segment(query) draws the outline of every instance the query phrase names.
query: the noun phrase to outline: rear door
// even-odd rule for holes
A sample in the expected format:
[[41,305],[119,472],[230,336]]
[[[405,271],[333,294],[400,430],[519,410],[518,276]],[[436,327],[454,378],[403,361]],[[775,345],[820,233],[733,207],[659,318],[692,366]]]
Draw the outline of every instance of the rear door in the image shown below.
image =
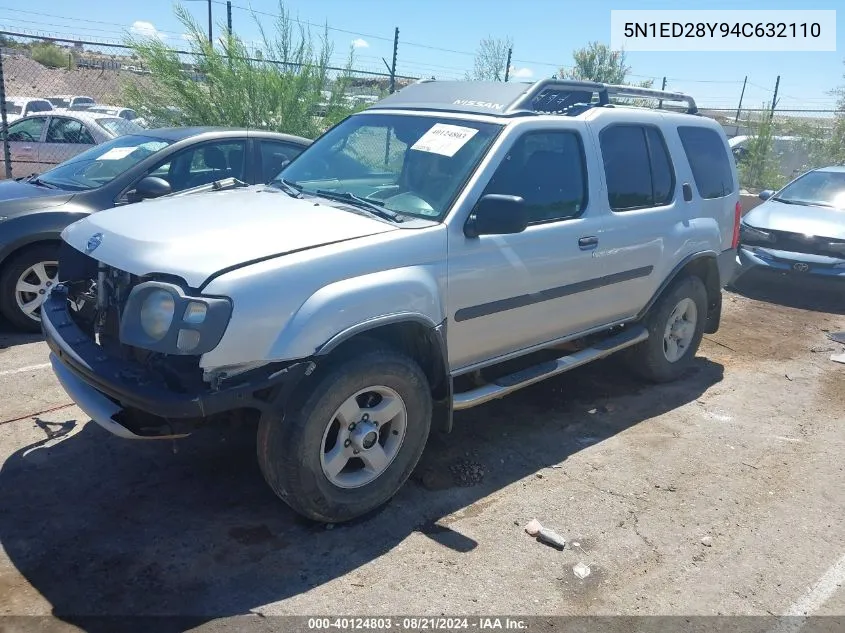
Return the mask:
[[675,248],[694,232],[689,220],[690,207],[683,199],[681,182],[685,182],[686,171],[679,175],[678,166],[673,163],[665,134],[657,122],[642,123],[642,118],[626,117],[620,113],[593,128],[601,156],[605,186],[604,195],[597,202],[609,215],[596,253],[604,263],[607,275],[614,280],[614,295],[608,299],[609,320],[622,320],[637,314],[648,302],[667,274],[666,265],[678,262]]
[[39,163],[51,166],[61,163],[94,146],[96,142],[91,133],[81,121],[72,118],[59,116],[51,116],[48,125],[45,140],[39,149]]

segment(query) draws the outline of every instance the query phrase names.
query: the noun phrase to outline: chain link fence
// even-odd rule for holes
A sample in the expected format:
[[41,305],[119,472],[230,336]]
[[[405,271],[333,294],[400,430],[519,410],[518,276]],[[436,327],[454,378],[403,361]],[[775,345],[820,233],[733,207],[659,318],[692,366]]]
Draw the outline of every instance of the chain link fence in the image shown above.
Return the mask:
[[[156,91],[156,77],[131,48],[98,43],[19,36],[12,40],[5,34],[0,48],[2,136],[0,178],[18,178],[42,172],[98,144],[117,136],[163,126],[206,123],[188,119],[176,106],[166,106],[153,112],[133,107],[129,94],[150,94]],[[329,117],[331,109],[338,107],[331,94],[337,82],[344,82],[340,104],[346,112],[364,108],[390,92],[416,80],[412,77],[371,70],[328,67],[322,96],[311,107],[311,115],[317,119]],[[246,123],[222,119],[215,124],[284,131],[283,112]],[[176,51],[181,61],[183,77],[200,85],[207,81],[195,62],[196,56],[186,51]],[[255,58],[251,63],[284,72],[290,64]]]
[[[298,130],[284,130],[289,113],[280,108],[273,112],[267,99],[251,108],[260,112],[244,115],[244,108],[209,112],[208,121],[201,115],[187,118],[177,107],[165,104],[149,112],[132,104],[129,95],[156,94],[159,77],[143,62],[134,49],[115,44],[33,36],[20,33],[0,32],[0,69],[2,73],[0,106],[3,127],[0,178],[17,178],[41,172],[115,136],[161,126],[207,124],[270,129],[301,134]],[[719,120],[734,145],[743,186],[749,190],[779,186],[798,173],[814,167],[845,162],[845,113],[831,110],[771,111],[770,106],[742,110],[702,109],[702,114]],[[313,136],[332,123],[332,108],[337,116],[337,101],[333,101],[332,92],[342,82],[341,105],[348,111],[364,108],[392,91],[417,80],[415,76],[392,74],[386,60],[384,69],[328,67],[321,97],[308,107],[310,116],[321,121],[306,136]],[[201,86],[209,84],[195,53],[177,51],[182,77]],[[267,59],[249,59],[250,64],[285,74],[291,65]],[[235,106],[251,101],[245,90],[235,95]],[[372,150],[372,156],[385,154],[383,139]]]

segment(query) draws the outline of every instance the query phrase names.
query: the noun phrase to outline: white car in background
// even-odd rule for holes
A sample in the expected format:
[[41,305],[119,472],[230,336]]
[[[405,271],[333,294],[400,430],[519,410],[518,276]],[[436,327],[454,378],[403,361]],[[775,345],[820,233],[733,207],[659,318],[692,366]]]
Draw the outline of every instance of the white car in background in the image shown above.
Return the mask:
[[[143,128],[123,118],[84,111],[74,111],[62,109],[55,109],[49,112],[23,117],[8,126],[8,135],[12,174],[12,179],[42,172],[98,144],[122,135],[142,132]],[[5,160],[0,157],[0,177],[5,177]]]
[[46,98],[53,106],[54,108],[76,110],[86,109],[92,106],[96,105],[96,101],[90,96],[69,95],[54,95]]
[[[778,171],[781,175],[790,180],[794,178],[804,170],[809,162],[809,156],[802,138],[797,136],[773,136],[771,151],[775,158]],[[742,135],[728,139],[731,150],[738,164],[745,160],[749,152],[748,145],[755,140],[753,136]]]
[[26,97],[20,97],[10,96],[5,99],[6,120],[8,125],[9,124],[23,117],[40,112],[47,112],[53,110],[53,105],[45,99]]
[[105,114],[122,118],[133,122],[142,127],[148,127],[146,120],[142,117],[134,110],[130,108],[97,104],[86,109],[86,112],[93,113]]

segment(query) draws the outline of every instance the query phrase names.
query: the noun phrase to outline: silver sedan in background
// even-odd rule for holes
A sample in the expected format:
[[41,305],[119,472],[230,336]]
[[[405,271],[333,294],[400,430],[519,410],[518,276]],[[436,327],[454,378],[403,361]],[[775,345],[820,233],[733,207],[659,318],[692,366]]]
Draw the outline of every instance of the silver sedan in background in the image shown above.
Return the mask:
[[[96,145],[119,136],[142,132],[143,128],[123,118],[106,114],[58,109],[21,118],[9,125],[8,132],[12,177],[16,178],[42,172]],[[5,177],[5,160],[0,156],[0,179]]]
[[759,193],[763,203],[753,209],[743,217],[740,230],[737,276],[753,270],[787,273],[845,280],[845,166],[831,166],[809,171],[776,192],[769,190]]

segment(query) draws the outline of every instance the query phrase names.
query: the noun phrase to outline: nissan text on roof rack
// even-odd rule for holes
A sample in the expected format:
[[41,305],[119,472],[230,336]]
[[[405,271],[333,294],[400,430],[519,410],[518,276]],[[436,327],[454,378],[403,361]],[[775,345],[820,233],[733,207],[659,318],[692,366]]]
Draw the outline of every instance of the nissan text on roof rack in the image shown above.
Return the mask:
[[[386,503],[410,476],[432,431],[449,432],[454,412],[473,407],[616,352],[644,379],[661,382],[680,378],[689,367],[704,333],[719,328],[723,287],[730,279],[736,259],[740,211],[736,170],[724,132],[715,121],[696,115],[695,100],[684,94],[582,82],[546,80],[532,84],[428,81],[412,84],[334,126],[289,164],[269,184],[142,202],[136,209],[111,209],[82,219],[64,230],[58,284],[45,302],[41,318],[56,375],[76,403],[96,422],[122,438],[181,437],[230,415],[254,417],[258,428],[257,457],[267,483],[294,510],[314,520],[341,523]],[[619,99],[661,100],[662,110],[613,103]]]

